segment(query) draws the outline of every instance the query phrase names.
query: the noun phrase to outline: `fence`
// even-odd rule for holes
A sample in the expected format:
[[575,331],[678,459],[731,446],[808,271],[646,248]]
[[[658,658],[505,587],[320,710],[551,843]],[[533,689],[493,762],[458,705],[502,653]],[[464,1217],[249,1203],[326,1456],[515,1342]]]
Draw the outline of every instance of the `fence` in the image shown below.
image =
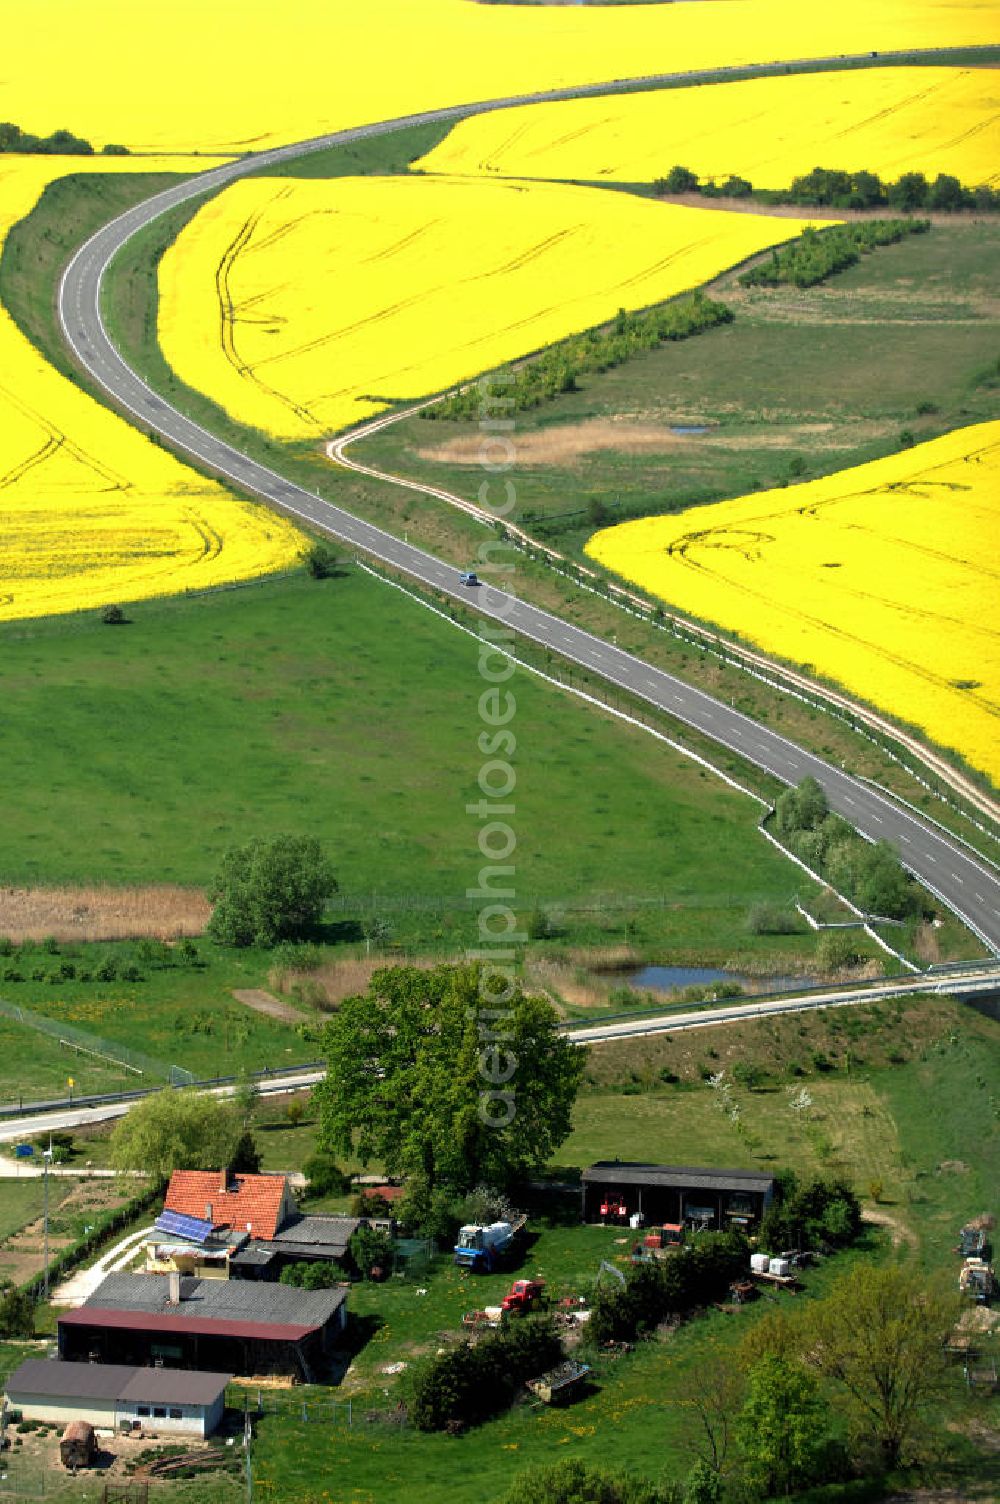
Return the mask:
[[170,1080],[172,1071],[176,1068],[115,1041],[91,1033],[65,1021],[36,1013],[0,997],[0,1015],[54,1039],[63,1047],[121,1070],[138,1078],[149,1078],[155,1080]]

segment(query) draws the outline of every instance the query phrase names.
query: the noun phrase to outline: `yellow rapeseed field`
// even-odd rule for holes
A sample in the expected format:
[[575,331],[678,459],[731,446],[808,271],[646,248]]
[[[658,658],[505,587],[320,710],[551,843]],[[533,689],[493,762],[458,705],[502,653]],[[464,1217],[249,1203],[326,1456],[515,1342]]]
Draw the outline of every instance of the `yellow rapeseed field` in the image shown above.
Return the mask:
[[559,185],[416,177],[316,180],[255,179],[235,184],[205,205],[166,253],[160,265],[160,342],[168,362],[185,382],[208,393],[239,420],[281,436],[315,436],[341,429],[382,410],[388,401],[428,394],[614,315],[620,306],[639,308],[694,286],[762,248],[799,233],[804,221],[668,207],[635,197]]
[[[70,611],[242,579],[284,566],[298,554],[303,541],[294,528],[262,507],[237,501],[153,444],[54,370],[0,308],[0,620]],[[191,170],[191,165],[175,158],[132,163],[118,159],[81,163],[79,159],[0,157],[0,247],[12,223],[29,212],[47,182],[74,171],[144,170]]]
[[812,482],[666,516],[637,520],[597,533],[586,551],[603,565],[679,609],[732,631],[786,660],[809,666],[869,702],[918,726],[938,744],[951,747],[1000,784],[1000,647],[996,606],[1000,584],[1000,421],[958,431],[898,454]]
[[457,103],[564,84],[777,59],[997,42],[996,0],[843,0],[837,5],[803,4],[800,0],[708,0],[704,3],[597,6],[491,5],[459,0],[291,0],[277,8],[270,0],[172,0],[140,25],[133,0],[35,0],[5,7],[0,117],[41,134],[63,125],[101,144],[118,140],[133,148],[243,151],[439,104]]
[[538,105],[466,120],[418,164],[427,171],[649,183],[680,162],[704,178],[720,180],[737,173],[760,187],[782,188],[817,165],[848,171],[870,170],[889,180],[908,170],[952,174],[968,185],[1000,180],[1000,71],[988,68],[973,69],[908,67],[767,78],[689,89]]

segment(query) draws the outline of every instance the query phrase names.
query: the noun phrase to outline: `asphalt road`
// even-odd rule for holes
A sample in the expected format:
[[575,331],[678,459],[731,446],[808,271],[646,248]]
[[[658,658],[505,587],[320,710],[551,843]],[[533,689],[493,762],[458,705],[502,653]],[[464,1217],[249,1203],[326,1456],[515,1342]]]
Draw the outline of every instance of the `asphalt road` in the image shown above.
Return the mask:
[[825,789],[830,805],[866,837],[893,841],[910,871],[973,929],[995,954],[1000,954],[1000,873],[930,824],[840,770],[713,698],[597,637],[492,586],[461,587],[456,568],[322,500],[226,444],[170,406],[127,365],[108,338],[100,313],[100,282],[111,259],[132,235],[173,207],[221,187],[252,170],[333,145],[348,143],[410,125],[446,121],[532,102],[628,91],[638,84],[673,84],[683,75],[669,74],[638,80],[558,90],[436,110],[340,132],[255,155],[205,172],[132,208],[96,233],[73,257],[59,285],[58,306],[63,335],[73,355],[115,402],[144,428],[155,430],[172,448],[192,456],[231,481],[240,490],[275,505],[343,543],[400,570],[432,589],[444,592],[679,719],[790,785],[812,774]]

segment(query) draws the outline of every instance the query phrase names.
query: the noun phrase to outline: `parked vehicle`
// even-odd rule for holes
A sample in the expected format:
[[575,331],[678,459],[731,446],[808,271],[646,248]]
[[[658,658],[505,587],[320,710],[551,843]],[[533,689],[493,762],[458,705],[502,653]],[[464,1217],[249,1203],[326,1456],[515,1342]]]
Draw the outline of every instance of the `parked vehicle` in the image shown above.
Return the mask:
[[959,1277],[959,1290],[980,1304],[988,1304],[995,1290],[995,1281],[993,1267],[984,1259],[973,1257],[964,1261]]
[[965,1259],[976,1257],[982,1258],[986,1250],[987,1238],[985,1228],[972,1224],[968,1224],[961,1229],[959,1236],[959,1243],[955,1250]]
[[476,573],[472,571],[464,572],[460,575],[460,584],[467,586],[478,586],[480,582]]
[[523,1217],[519,1222],[497,1221],[487,1226],[475,1224],[461,1226],[454,1250],[454,1260],[458,1265],[476,1272],[492,1272],[505,1254],[509,1252],[514,1241],[524,1222]]
[[544,1282],[526,1279],[515,1280],[502,1303],[502,1311],[508,1313],[516,1312],[524,1314],[536,1308],[544,1299]]

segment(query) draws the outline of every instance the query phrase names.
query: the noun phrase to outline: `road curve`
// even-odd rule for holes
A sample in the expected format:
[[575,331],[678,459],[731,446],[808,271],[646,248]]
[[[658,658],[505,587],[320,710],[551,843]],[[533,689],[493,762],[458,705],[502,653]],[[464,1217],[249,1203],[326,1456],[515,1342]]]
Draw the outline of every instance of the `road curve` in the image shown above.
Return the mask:
[[350,143],[411,125],[444,122],[528,103],[612,93],[700,80],[701,74],[663,74],[641,79],[561,89],[439,109],[346,130],[258,154],[207,171],[128,210],[100,230],[78,250],[64,272],[58,291],[58,311],[63,337],[73,357],[119,407],[171,446],[230,480],[238,488],[436,590],[472,605],[480,614],[531,639],[689,725],[789,785],[811,774],[824,788],[831,806],[867,838],[892,840],[910,872],[971,927],[994,954],[1000,956],[1000,872],[943,832],[865,784],[706,694],[593,635],[490,585],[470,590],[459,585],[456,568],[321,499],[214,436],[164,401],[121,357],[104,328],[100,307],[101,283],[110,261],[132,236],[170,209],[224,186],[251,171],[331,146]]

